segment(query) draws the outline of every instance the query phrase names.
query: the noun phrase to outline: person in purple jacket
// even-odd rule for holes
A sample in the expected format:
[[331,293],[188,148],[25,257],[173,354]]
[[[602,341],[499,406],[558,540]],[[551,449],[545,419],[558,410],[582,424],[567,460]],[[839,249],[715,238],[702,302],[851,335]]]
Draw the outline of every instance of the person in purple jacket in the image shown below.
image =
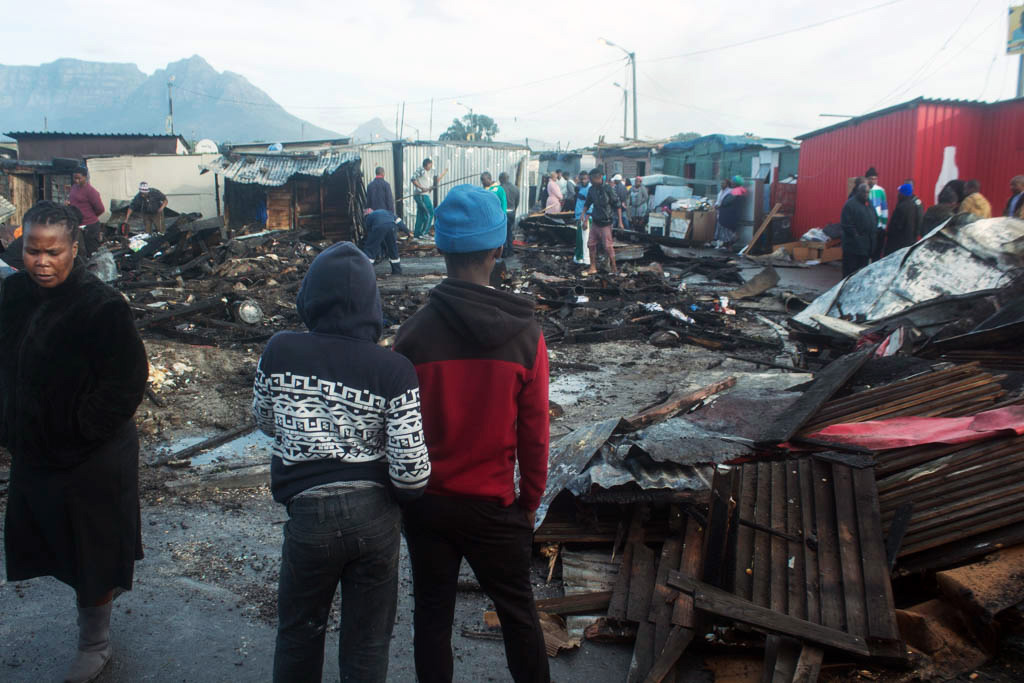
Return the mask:
[[101,240],[101,229],[100,216],[106,211],[99,192],[89,183],[87,169],[83,167],[76,169],[72,176],[73,183],[67,199],[67,204],[76,208],[82,215],[82,222],[84,230],[86,257],[91,256],[99,247]]

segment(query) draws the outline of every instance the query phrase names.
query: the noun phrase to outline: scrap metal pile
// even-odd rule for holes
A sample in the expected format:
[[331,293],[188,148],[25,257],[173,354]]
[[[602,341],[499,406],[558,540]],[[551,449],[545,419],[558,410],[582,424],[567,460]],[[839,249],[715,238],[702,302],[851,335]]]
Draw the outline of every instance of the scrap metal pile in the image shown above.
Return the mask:
[[[578,646],[583,639],[633,642],[634,654],[626,681],[681,681],[694,656],[714,670],[726,658],[756,657],[764,681],[814,681],[823,670],[920,680],[944,680],[979,667],[995,654],[1003,637],[1021,631],[1024,602],[1024,345],[1024,223],[998,220],[946,225],[921,244],[871,266],[878,272],[845,280],[791,319],[789,346],[807,363],[832,358],[808,384],[773,393],[770,403],[741,378],[678,393],[642,414],[581,426],[552,445],[549,486],[542,501],[535,541],[550,560],[551,577],[561,575],[566,596],[537,601],[563,628],[549,639],[549,651]],[[539,288],[551,288],[546,325],[558,310],[567,341],[606,330],[572,327],[579,307],[570,297],[624,296],[618,291],[557,289],[568,284],[540,277]],[[663,312],[654,325],[686,335],[738,334],[692,315],[690,323]],[[687,301],[640,279],[638,292],[683,312]],[[738,407],[762,412],[759,430],[738,419]],[[970,278],[941,276],[959,268],[976,271]]]

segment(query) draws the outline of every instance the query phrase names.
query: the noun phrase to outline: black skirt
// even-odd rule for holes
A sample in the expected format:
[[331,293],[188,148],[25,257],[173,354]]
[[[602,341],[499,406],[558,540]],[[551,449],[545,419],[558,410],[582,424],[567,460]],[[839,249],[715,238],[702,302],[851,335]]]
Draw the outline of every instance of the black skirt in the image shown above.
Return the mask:
[[5,528],[5,548],[7,579],[16,582],[42,576],[52,576],[74,588],[83,604],[94,604],[111,590],[131,590],[135,561],[143,558],[138,487],[139,442],[134,422],[129,420],[112,438],[95,449],[82,464],[66,469],[33,468],[30,459],[13,455]]

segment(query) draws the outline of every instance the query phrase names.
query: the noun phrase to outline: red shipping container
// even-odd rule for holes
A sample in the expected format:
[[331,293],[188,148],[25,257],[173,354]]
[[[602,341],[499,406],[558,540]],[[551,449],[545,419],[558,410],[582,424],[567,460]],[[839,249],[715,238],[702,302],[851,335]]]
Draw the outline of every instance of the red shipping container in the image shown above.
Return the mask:
[[916,194],[927,207],[935,204],[938,181],[947,157],[956,163],[958,177],[965,180],[975,178],[982,183],[982,192],[991,202],[994,215],[1001,215],[1010,194],[1009,181],[1013,176],[1024,173],[1024,98],[994,103],[917,99],[797,137],[801,142],[793,236],[797,238],[812,228],[838,222],[842,206],[847,197],[849,179],[863,174],[872,165],[879,172],[879,184],[886,189],[891,212],[897,198],[896,188],[907,178],[914,179]]

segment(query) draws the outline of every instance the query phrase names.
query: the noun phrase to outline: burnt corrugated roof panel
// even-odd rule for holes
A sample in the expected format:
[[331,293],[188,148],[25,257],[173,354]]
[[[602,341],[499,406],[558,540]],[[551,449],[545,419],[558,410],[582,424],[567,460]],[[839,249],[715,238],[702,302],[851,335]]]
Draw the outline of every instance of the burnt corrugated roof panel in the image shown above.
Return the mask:
[[360,156],[353,152],[330,151],[322,154],[305,154],[299,155],[277,154],[238,154],[221,157],[201,167],[216,173],[235,182],[268,186],[283,186],[293,175],[302,175],[320,177],[332,174],[345,164],[360,160]]

